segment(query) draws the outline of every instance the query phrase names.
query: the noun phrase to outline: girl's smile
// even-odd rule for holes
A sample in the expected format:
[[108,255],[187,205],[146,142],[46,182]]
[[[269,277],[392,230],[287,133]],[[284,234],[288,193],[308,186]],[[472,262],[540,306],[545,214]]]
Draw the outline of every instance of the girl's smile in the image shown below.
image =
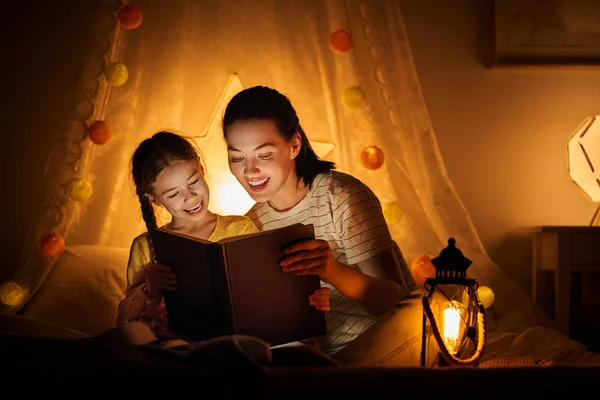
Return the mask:
[[201,220],[206,216],[208,211],[206,206],[209,201],[209,190],[200,170],[198,162],[192,161],[178,161],[173,163],[162,171],[158,176],[153,184],[153,200],[159,203],[166,208],[173,218],[173,222],[182,222],[186,220],[197,221]]
[[185,211],[191,215],[199,214],[202,209],[203,202],[201,201],[200,203],[195,206],[192,207],[183,211]]

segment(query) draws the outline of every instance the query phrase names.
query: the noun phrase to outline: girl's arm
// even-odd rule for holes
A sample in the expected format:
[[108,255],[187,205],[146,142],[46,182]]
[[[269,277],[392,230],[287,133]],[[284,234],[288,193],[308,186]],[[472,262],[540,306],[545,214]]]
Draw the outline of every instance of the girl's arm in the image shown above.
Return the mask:
[[135,239],[131,245],[127,269],[127,286],[124,297],[118,305],[116,326],[120,326],[128,322],[134,321],[147,314],[149,310],[160,307],[160,299],[151,299],[147,290],[148,288],[145,282],[146,273],[146,269],[151,262],[149,246],[145,237],[141,236]]

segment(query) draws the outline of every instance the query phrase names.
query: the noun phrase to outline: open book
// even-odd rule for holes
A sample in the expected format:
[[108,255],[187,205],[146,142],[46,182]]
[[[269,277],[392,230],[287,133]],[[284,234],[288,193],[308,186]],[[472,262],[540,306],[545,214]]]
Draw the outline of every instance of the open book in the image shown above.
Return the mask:
[[152,241],[157,262],[171,266],[178,277],[178,286],[176,291],[165,291],[164,297],[170,328],[185,338],[196,341],[225,335],[238,334],[255,336],[274,346],[320,336],[326,333],[325,314],[308,304],[308,296],[321,286],[318,276],[296,276],[282,271],[278,262],[283,256],[283,247],[296,240],[314,238],[314,226],[297,224],[284,228],[228,238],[217,242],[211,242],[161,229],[151,230]]

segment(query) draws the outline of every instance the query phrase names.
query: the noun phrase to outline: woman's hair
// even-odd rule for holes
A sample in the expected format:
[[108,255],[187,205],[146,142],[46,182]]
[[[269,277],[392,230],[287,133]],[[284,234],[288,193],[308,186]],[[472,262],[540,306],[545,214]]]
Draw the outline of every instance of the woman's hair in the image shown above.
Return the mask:
[[157,222],[153,206],[148,196],[154,192],[152,186],[159,174],[173,163],[179,161],[194,161],[198,162],[201,173],[204,174],[204,167],[201,152],[194,144],[183,136],[169,131],[161,131],[144,140],[139,144],[132,157],[131,162],[131,169],[137,195],[141,206],[142,216],[146,224],[148,231],[157,227]]
[[335,163],[328,161],[322,160],[315,154],[305,133],[300,124],[296,111],[287,97],[274,89],[262,86],[256,86],[243,90],[235,95],[228,104],[224,113],[222,126],[225,139],[229,128],[238,121],[244,122],[256,120],[268,120],[274,122],[279,133],[289,142],[297,132],[299,134],[302,142],[300,152],[295,159],[295,165],[297,176],[307,186],[311,186],[317,174],[335,169]]

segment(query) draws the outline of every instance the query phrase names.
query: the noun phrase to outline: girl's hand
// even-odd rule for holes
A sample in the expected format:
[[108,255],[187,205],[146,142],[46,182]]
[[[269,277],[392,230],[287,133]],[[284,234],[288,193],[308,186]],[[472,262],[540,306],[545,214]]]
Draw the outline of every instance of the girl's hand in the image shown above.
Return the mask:
[[169,290],[173,291],[176,290],[177,280],[176,274],[172,272],[171,267],[163,264],[151,264],[146,270],[146,276],[147,294],[149,298],[158,298],[162,296],[162,290]]
[[280,264],[284,272],[290,272],[295,275],[317,275],[324,282],[331,283],[331,280],[341,268],[341,264],[337,262],[327,241],[311,239],[297,242],[291,244],[284,249],[285,256],[280,260]]
[[313,294],[309,295],[309,304],[315,308],[320,311],[326,312],[331,310],[330,305],[330,289],[327,287],[323,287],[315,290]]

